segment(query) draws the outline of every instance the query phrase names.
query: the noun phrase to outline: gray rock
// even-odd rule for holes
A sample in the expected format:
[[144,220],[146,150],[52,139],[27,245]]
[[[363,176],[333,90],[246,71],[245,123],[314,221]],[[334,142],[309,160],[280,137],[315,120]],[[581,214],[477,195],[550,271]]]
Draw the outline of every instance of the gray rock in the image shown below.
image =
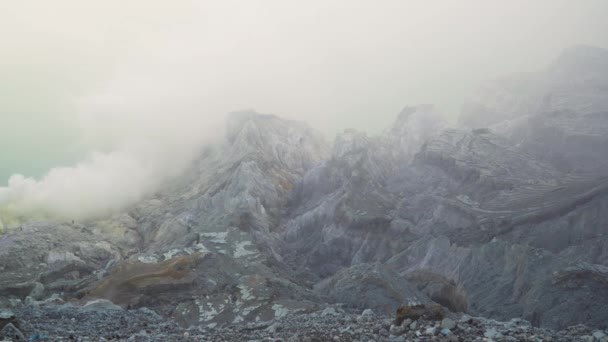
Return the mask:
[[492,328],[487,330],[484,332],[484,337],[492,339],[495,339],[501,336],[501,335],[496,329]]
[[9,324],[17,324],[17,320],[15,315],[13,311],[9,309],[0,308],[0,330]]
[[365,309],[362,313],[361,316],[365,316],[369,317],[374,316],[374,314],[373,310],[369,309]]
[[406,319],[402,322],[401,326],[405,328],[409,327],[412,323],[412,320],[408,318]]
[[437,334],[437,328],[433,327],[427,327],[425,331],[425,335],[429,335],[433,336]]
[[13,311],[9,309],[5,308],[0,308],[0,320],[10,320],[15,318],[15,315]]
[[15,341],[26,341],[25,335],[16,327],[11,323],[7,323],[0,331],[0,337],[9,339]]
[[335,308],[331,307],[328,307],[324,309],[321,314],[322,317],[333,316],[337,316],[339,315]]
[[459,322],[465,323],[469,323],[472,319],[473,318],[469,315],[465,314],[460,317]]
[[280,324],[276,323],[271,325],[267,328],[266,327],[266,331],[272,334],[273,334],[281,330],[282,330],[283,327]]
[[86,303],[83,307],[83,310],[96,311],[117,310],[123,310],[123,308],[115,304],[108,300],[102,299],[98,299],[96,300],[90,301]]
[[440,327],[443,329],[447,329],[451,330],[455,328],[456,326],[456,322],[453,320],[449,318],[444,318],[441,322],[441,323]]
[[598,331],[594,331],[592,335],[596,340],[600,340],[604,339],[608,337],[603,331],[597,330]]
[[389,333],[392,335],[399,336],[403,334],[404,333],[404,329],[401,326],[391,325],[389,329]]
[[30,296],[26,296],[24,301],[25,305],[38,305],[38,303],[35,299]]
[[32,290],[29,295],[29,297],[31,297],[36,300],[42,300],[44,296],[45,290],[45,289],[44,285],[38,282],[35,282],[34,288]]
[[162,316],[161,316],[153,310],[150,309],[146,307],[142,307],[137,310],[148,315],[152,317],[157,320],[161,320],[163,319]]

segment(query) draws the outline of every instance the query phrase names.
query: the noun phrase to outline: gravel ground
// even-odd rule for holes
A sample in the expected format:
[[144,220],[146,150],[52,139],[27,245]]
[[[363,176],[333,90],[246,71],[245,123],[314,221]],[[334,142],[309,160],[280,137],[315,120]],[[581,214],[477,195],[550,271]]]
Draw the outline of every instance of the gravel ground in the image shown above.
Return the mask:
[[515,319],[508,322],[501,322],[464,315],[458,318],[447,318],[441,321],[406,320],[399,326],[393,325],[392,318],[375,315],[370,309],[360,313],[348,312],[336,307],[329,307],[322,311],[304,314],[295,313],[269,322],[246,323],[218,328],[200,327],[184,328],[173,322],[165,319],[148,309],[128,310],[118,309],[106,306],[77,307],[69,305],[26,306],[13,310],[19,329],[28,340],[53,341],[271,341],[358,341],[362,342],[377,341],[588,341],[608,342],[606,332],[578,325],[559,332],[535,328],[525,321]]

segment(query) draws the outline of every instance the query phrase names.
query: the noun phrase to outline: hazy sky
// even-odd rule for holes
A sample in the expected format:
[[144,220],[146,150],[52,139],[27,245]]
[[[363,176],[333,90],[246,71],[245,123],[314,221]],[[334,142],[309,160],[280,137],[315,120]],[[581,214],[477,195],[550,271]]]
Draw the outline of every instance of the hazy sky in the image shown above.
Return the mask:
[[549,63],[563,48],[579,43],[608,47],[607,0],[475,0],[399,1],[321,0],[245,0],[241,1],[79,0],[0,0],[0,186],[5,185],[11,173],[40,177],[52,166],[70,166],[95,150],[110,153],[154,139],[167,146],[183,146],[199,142],[218,131],[223,113],[248,108],[307,121],[330,136],[347,127],[377,132],[387,126],[403,106],[432,102],[455,117],[464,98],[482,81],[506,73],[537,70]]

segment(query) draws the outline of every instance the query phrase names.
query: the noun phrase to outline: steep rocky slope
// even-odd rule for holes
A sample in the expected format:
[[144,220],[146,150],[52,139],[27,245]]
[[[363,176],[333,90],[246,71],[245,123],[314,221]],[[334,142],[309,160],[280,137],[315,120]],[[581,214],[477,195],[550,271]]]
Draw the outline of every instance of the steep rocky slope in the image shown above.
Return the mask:
[[[523,76],[499,89],[485,89],[486,97],[475,111],[466,107],[461,121],[474,128],[448,129],[428,136],[414,157],[389,134],[374,138],[350,131],[338,137],[330,160],[310,171],[296,187],[289,216],[283,223],[285,239],[297,256],[293,266],[324,278],[342,268],[369,262],[381,262],[402,274],[438,303],[454,302],[474,313],[503,319],[523,317],[538,325],[560,327],[581,322],[602,325],[608,317],[604,305],[607,292],[605,275],[607,222],[604,208],[607,204],[608,186],[604,164],[607,148],[600,147],[608,141],[604,117],[607,80],[605,51],[582,47],[567,50],[545,73]],[[399,126],[409,124],[400,117],[388,132],[409,132]],[[559,88],[560,100],[552,102],[538,100],[556,93]],[[548,125],[560,133],[550,138],[544,134]],[[553,146],[558,139],[554,155],[542,149],[541,145]],[[548,112],[566,111],[570,121]]]
[[460,122],[469,127],[488,127],[511,138],[531,153],[553,163],[562,170],[568,172],[598,172],[603,173],[607,170],[608,142],[606,135],[608,128],[608,51],[590,46],[576,46],[565,50],[545,71],[508,77],[489,82],[481,88],[476,96],[464,107]]
[[[186,325],[198,324],[219,325],[243,321],[268,320],[294,310],[308,310],[323,302],[308,288],[296,282],[282,264],[275,249],[282,247],[274,230],[286,207],[287,199],[293,185],[310,168],[326,157],[327,150],[321,136],[304,124],[250,112],[232,113],[228,119],[226,140],[219,145],[207,148],[189,171],[156,195],[121,215],[104,220],[69,224],[45,223],[26,224],[1,236],[2,252],[5,256],[0,262],[5,271],[14,271],[16,278],[3,279],[6,301],[43,299],[55,293],[84,302],[97,298],[109,299],[126,308],[149,307]],[[21,272],[24,266],[28,267],[27,277]],[[14,288],[16,282],[23,283],[19,289]],[[42,293],[31,295],[36,287]]]
[[451,310],[505,320],[522,317],[537,326],[559,328],[581,323],[603,328],[608,320],[608,230],[608,172],[605,166],[607,132],[605,51],[580,47],[567,51],[546,71],[494,82],[484,88],[480,97],[464,109],[461,127],[451,127],[433,106],[406,107],[384,133],[374,137],[350,129],[337,137],[332,147],[305,124],[248,111],[230,114],[223,142],[205,148],[189,170],[150,198],[115,216],[83,222],[28,222],[0,235],[0,306],[24,309],[66,301],[79,306],[102,297],[126,309],[151,308],[185,327],[202,325],[208,328],[244,323],[257,324],[323,309],[330,303],[343,303],[349,308],[371,309],[380,314],[392,314],[400,305],[436,302]]
[[[447,130],[437,136],[430,138],[413,160],[383,157],[400,154],[385,150],[399,147],[359,135],[353,140],[354,132],[347,133],[348,138],[338,138],[334,151],[349,151],[342,144],[348,140],[353,154],[334,153],[329,161],[308,173],[296,189],[290,218],[285,222],[285,239],[296,254],[294,265],[320,277],[326,276],[341,268],[369,262],[383,262],[416,284],[420,281],[412,272],[424,271],[452,283],[455,289],[451,295],[448,286],[435,279],[435,287],[447,287],[426,294],[438,302],[456,301],[473,313],[506,319],[522,316],[540,325],[560,327],[579,322],[602,324],[608,313],[595,303],[607,294],[603,275],[589,270],[605,263],[606,218],[601,208],[607,204],[608,184],[605,178],[590,178],[561,173],[551,165],[523,152],[509,141],[486,130]],[[563,309],[568,306],[585,307],[586,315]],[[582,270],[574,275],[571,268]]]

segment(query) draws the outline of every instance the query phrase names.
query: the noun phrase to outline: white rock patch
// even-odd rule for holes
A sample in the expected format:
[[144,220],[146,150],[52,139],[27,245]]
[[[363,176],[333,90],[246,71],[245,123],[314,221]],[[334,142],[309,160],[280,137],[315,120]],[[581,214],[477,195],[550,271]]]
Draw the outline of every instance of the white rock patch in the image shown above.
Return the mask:
[[236,244],[236,246],[233,255],[234,258],[240,258],[258,254],[256,251],[251,251],[245,248],[252,245],[252,241],[243,241]]
[[273,304],[272,309],[274,310],[274,314],[275,318],[280,318],[285,316],[289,313],[289,309],[280,304]]

